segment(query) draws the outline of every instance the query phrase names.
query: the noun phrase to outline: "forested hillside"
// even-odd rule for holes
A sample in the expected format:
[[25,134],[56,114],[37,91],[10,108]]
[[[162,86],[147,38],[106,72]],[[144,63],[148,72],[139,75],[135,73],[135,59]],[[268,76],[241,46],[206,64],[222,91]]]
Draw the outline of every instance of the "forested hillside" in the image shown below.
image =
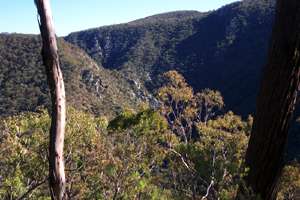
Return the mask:
[[[79,111],[75,108],[68,107],[68,112],[65,143],[65,161],[67,181],[65,195],[70,199],[141,199],[172,200],[201,199],[206,195],[206,199],[234,199],[238,186],[244,173],[242,165],[253,121],[251,115],[245,120],[231,112],[215,114],[224,107],[224,102],[220,92],[207,89],[196,94],[180,74],[175,71],[169,71],[163,75],[165,82],[159,89],[157,96],[161,105],[160,109],[153,109],[145,105],[135,109],[125,109],[117,116],[111,120],[84,112]],[[0,149],[0,172],[1,176],[0,189],[0,199],[50,199],[49,189],[47,185],[48,175],[47,167],[50,118],[47,112],[43,109],[39,109],[37,113],[24,113],[17,116],[0,118]],[[300,187],[300,169],[299,164],[293,162],[286,166],[279,188],[279,200],[283,200],[295,194],[296,189]]]
[[[152,90],[159,87],[159,75],[163,72],[174,69],[182,73],[196,91],[206,88],[217,89],[221,91],[227,103],[226,109],[234,111],[239,114],[246,116],[254,111],[256,95],[262,67],[265,61],[268,43],[270,35],[274,11],[274,0],[261,0],[257,1],[245,1],[232,4],[211,12],[201,13],[194,11],[180,11],[152,16],[124,24],[102,27],[70,34],[65,39],[86,51],[88,55],[96,61],[97,65],[81,50],[60,40],[63,45],[61,50],[63,66],[67,83],[67,91],[70,91],[69,100],[78,101],[80,105],[84,104],[77,98],[72,98],[75,94],[84,93],[83,98],[88,98],[92,93],[102,97],[96,97],[86,103],[90,110],[105,110],[106,106],[101,109],[95,108],[103,104],[110,104],[112,94],[114,107],[125,105],[135,101],[146,101],[155,102],[151,94],[156,93]],[[1,114],[32,110],[38,105],[47,104],[45,82],[42,76],[43,67],[41,66],[39,41],[38,36],[1,34],[1,98]],[[11,91],[20,90],[18,97]],[[33,102],[23,96],[33,96]],[[96,70],[98,74],[91,73],[91,69]],[[84,86],[79,86],[81,82]],[[29,95],[30,91],[34,95]]]
[[[115,69],[125,76],[130,77],[140,83],[142,89],[152,92],[160,85],[160,74],[169,70],[175,69],[183,74],[189,84],[197,91],[206,88],[216,89],[221,92],[226,102],[225,110],[232,110],[246,118],[248,114],[254,114],[256,98],[263,68],[266,61],[275,11],[275,0],[243,0],[223,7],[215,11],[204,13],[193,11],[181,11],[152,16],[124,24],[108,26],[73,33],[66,37],[67,41],[79,46],[100,64],[109,69]],[[298,126],[295,121],[299,115],[299,109],[296,110],[289,146],[291,158],[298,155],[297,145],[300,141],[297,137],[296,130]]]
[[155,83],[159,74],[168,70],[175,69],[182,73],[194,89],[213,88],[221,91],[227,103],[227,108],[245,116],[254,111],[257,91],[262,67],[266,59],[267,49],[273,20],[275,0],[259,0],[253,1],[248,0],[227,5],[213,12],[202,13],[191,11],[174,12],[150,17],[125,24],[102,27],[70,34],[66,40],[81,47],[100,64],[109,69],[116,69],[126,76],[138,80],[150,90],[156,87]]
[[[257,93],[262,67],[266,59],[267,49],[273,20],[275,0],[260,0],[254,1],[246,0],[225,6],[215,11],[204,13],[193,11],[180,11],[156,15],[124,24],[102,27],[70,34],[65,39],[81,48],[82,50],[60,39],[62,68],[65,76],[68,102],[72,105],[99,115],[113,116],[125,107],[131,107],[147,101],[152,105],[157,106],[157,101],[154,97],[156,90],[161,84],[160,76],[163,72],[174,69],[182,73],[190,85],[197,91],[206,88],[216,89],[221,92],[226,102],[225,110],[232,110],[246,118],[248,114],[253,114],[255,109],[255,98]],[[0,39],[1,46],[0,101],[0,107],[1,115],[14,114],[24,111],[34,111],[37,107],[49,104],[48,94],[44,72],[44,68],[41,64],[39,37],[31,35],[1,34]],[[292,152],[297,151],[298,140],[290,139]],[[296,133],[291,138],[297,138]],[[298,129],[295,125],[293,130]]]
[[[26,111],[33,111],[37,110],[39,106],[48,106],[50,101],[48,94],[48,89],[44,67],[40,56],[41,46],[40,37],[32,35],[10,34],[0,34],[0,115],[8,115],[15,114]],[[120,107],[131,107],[131,105],[136,103],[134,98],[130,97],[130,86],[121,77],[117,72],[106,70],[92,60],[85,52],[61,39],[60,38],[59,45],[61,59],[61,63],[65,81],[68,103],[79,109],[85,110],[96,114],[110,116],[115,115],[115,111],[119,110]]]
[[[254,112],[263,67],[266,63],[275,11],[275,0],[243,0],[209,12],[187,11],[177,11],[155,15],[122,24],[99,27],[72,33],[65,37],[57,39],[59,59],[65,81],[57,84],[60,73],[56,49],[54,27],[43,30],[41,26],[52,17],[44,17],[40,24],[43,37],[35,35],[0,33],[0,199],[8,200],[17,199],[54,199],[53,188],[59,189],[59,199],[97,199],[176,200],[215,199],[228,200],[235,199],[240,192],[256,199],[263,199],[247,185],[247,177],[251,171],[247,164],[248,152],[258,118]],[[278,177],[278,200],[289,200],[295,198],[300,188],[300,110],[298,106],[294,115],[286,151],[280,164],[284,164],[283,175]],[[298,82],[294,85],[293,98],[287,106],[278,106],[283,117],[272,117],[278,109],[265,109],[268,117],[260,117],[263,132],[273,136],[275,131],[264,130],[265,121],[272,119],[284,119],[285,126],[276,129],[278,137],[255,138],[263,145],[254,145],[258,151],[252,157],[264,163],[261,169],[269,169],[270,176],[274,176],[270,156],[260,157],[261,148],[274,150],[269,154],[282,153],[285,141],[280,131],[288,135],[289,110],[293,110],[297,95]],[[268,96],[271,100],[263,105],[274,102],[274,90],[284,97],[286,93],[278,90],[271,82]],[[40,17],[41,13],[52,10],[42,1],[35,1]],[[48,58],[42,61],[41,46],[51,51],[42,54]],[[47,83],[45,66],[50,77],[57,70],[56,75]],[[53,113],[49,112],[50,104],[49,84],[51,91]],[[66,117],[64,110],[64,84],[66,89]],[[289,59],[291,55],[300,60],[297,51],[285,57]],[[254,183],[261,184],[264,173]],[[42,32],[52,32],[52,37],[46,35]],[[276,127],[281,123],[268,123]],[[61,89],[59,98],[56,91]]]

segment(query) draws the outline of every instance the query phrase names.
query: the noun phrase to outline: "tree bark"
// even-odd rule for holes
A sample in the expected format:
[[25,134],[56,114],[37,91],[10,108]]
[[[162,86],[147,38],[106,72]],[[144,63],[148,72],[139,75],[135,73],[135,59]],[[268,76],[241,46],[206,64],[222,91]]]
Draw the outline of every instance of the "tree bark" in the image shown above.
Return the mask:
[[65,92],[63,78],[62,73],[60,67],[55,33],[53,24],[50,4],[50,0],[34,0],[38,11],[40,22],[39,20],[39,25],[43,43],[42,52],[43,62],[46,68],[47,78],[50,90],[51,96],[52,107],[51,120],[50,137],[49,150],[49,182],[51,197],[54,200],[62,200],[64,196],[65,186],[65,178],[64,165],[63,154],[64,138],[66,115],[65,96]]
[[245,183],[241,185],[238,194],[237,199],[256,199],[249,196],[249,190],[262,199],[267,200],[271,200],[276,199],[278,182],[283,166],[284,151],[288,135],[288,131],[291,118],[294,109],[299,86],[300,66],[300,0],[278,0],[276,14],[275,23],[273,29],[272,42],[270,47],[267,65],[265,66],[259,94],[257,100],[256,114],[246,156],[246,166],[250,170],[244,179]]

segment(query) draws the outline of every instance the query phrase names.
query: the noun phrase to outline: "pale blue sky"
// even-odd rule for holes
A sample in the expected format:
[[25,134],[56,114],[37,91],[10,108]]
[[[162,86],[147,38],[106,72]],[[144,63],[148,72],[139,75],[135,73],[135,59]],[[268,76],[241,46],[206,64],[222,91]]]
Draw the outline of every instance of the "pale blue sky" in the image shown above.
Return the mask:
[[[230,3],[237,1],[238,0],[51,0],[52,9],[54,17],[55,28],[58,35],[62,36],[72,32],[100,26],[122,23],[151,15],[170,11],[181,10],[193,10],[204,11],[213,10]],[[36,10],[34,4],[34,0],[0,0],[0,32],[34,33],[39,33],[36,18]]]

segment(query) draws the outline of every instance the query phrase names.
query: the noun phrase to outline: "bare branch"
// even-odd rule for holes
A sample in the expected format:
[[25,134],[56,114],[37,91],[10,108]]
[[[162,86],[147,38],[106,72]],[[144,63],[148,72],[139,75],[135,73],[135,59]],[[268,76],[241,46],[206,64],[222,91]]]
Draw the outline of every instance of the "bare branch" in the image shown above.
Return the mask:
[[22,200],[28,196],[29,194],[42,185],[49,179],[47,178],[45,178],[45,179],[33,185],[29,188],[27,192],[26,192],[22,195],[15,200]]
[[184,158],[180,153],[173,149],[169,149],[169,150],[178,156],[179,156],[182,162],[187,169],[191,171],[195,172],[196,170],[190,167],[187,163]]
[[213,185],[214,185],[214,181],[212,179],[211,182],[207,189],[206,194],[206,195],[201,198],[201,200],[205,200],[208,196]]

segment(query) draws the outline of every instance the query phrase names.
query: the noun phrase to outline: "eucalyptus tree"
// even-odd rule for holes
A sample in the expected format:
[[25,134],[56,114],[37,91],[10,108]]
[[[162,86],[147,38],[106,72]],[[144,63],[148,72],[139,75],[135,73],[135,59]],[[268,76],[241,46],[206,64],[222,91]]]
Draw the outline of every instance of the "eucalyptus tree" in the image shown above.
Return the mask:
[[51,9],[50,4],[50,0],[34,0],[38,11],[39,17],[39,26],[41,34],[43,44],[41,53],[43,58],[43,62],[46,68],[47,78],[50,90],[51,96],[52,107],[51,122],[50,134],[49,153],[49,184],[50,188],[51,198],[55,200],[59,200],[63,199],[65,191],[65,177],[63,153],[64,139],[66,116],[65,90],[62,72],[60,68],[57,44],[56,39],[52,17]]
[[246,166],[248,170],[244,179],[245,183],[241,187],[237,199],[251,199],[255,196],[260,196],[260,198],[267,200],[276,198],[279,179],[283,168],[283,163],[284,151],[288,135],[289,126],[295,106],[300,80],[300,0],[277,0],[277,6],[276,15],[271,45],[269,51],[268,61],[265,67],[257,102],[256,114],[246,156]]

